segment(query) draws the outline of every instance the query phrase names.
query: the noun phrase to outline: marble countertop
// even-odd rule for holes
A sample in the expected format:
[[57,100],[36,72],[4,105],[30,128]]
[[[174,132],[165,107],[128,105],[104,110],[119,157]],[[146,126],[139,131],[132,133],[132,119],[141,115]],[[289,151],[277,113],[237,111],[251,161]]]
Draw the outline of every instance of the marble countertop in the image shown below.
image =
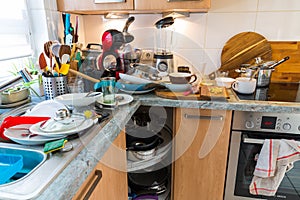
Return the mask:
[[81,151],[71,160],[69,162],[63,170],[52,180],[44,191],[42,191],[36,199],[59,199],[63,200],[67,199],[71,199],[84,181],[110,146],[111,142],[116,138],[120,131],[124,128],[130,117],[136,111],[140,105],[151,106],[181,107],[190,108],[214,109],[265,112],[279,112],[300,113],[300,103],[271,102],[249,101],[238,101],[231,91],[229,91],[230,100],[224,101],[210,101],[188,100],[174,100],[161,98],[152,93],[141,95],[134,95],[134,101],[129,104],[120,107],[112,112],[113,118],[109,121],[103,127],[100,125],[98,132],[91,137],[88,137],[89,133],[83,134],[88,136],[82,138],[78,142],[82,143],[83,147]]

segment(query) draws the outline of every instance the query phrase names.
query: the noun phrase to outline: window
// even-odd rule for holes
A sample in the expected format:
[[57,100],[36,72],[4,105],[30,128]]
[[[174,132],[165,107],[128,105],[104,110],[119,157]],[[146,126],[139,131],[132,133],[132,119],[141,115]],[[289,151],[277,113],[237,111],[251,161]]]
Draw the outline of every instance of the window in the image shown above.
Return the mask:
[[12,75],[11,71],[16,71],[15,67],[19,67],[21,69],[24,62],[26,63],[33,52],[31,47],[30,36],[30,25],[27,10],[26,0],[9,0],[2,4],[0,8],[0,23],[1,27],[0,32],[0,78],[8,79],[6,78]]

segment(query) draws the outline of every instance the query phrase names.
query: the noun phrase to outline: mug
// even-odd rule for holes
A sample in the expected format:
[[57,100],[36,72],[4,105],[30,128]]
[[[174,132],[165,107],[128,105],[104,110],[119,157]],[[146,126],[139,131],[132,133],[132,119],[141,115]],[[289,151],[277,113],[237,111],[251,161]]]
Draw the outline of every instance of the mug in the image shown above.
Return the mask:
[[235,80],[232,84],[232,88],[239,93],[244,94],[251,94],[255,91],[256,87],[256,79],[251,78],[247,77],[239,77],[235,79]]
[[171,82],[171,83],[176,84],[190,84],[196,81],[197,80],[197,76],[194,74],[187,73],[181,72],[176,72],[178,73],[174,72],[176,73],[171,73],[169,74],[169,78]]
[[103,103],[107,104],[111,104],[115,103],[115,92],[116,78],[114,77],[105,77],[100,79],[100,82],[96,83],[94,86],[94,88],[95,90],[101,87],[101,90],[103,94]]

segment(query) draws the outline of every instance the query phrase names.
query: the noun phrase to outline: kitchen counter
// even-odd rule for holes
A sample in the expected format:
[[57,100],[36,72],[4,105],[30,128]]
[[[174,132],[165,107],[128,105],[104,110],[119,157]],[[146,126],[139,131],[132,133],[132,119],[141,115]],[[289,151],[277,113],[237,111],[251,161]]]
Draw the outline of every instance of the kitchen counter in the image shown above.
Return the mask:
[[76,192],[110,146],[111,142],[115,139],[121,130],[124,129],[125,125],[128,121],[130,116],[137,110],[140,105],[151,106],[181,107],[192,108],[227,110],[267,112],[281,112],[300,113],[300,103],[271,102],[251,101],[237,101],[236,96],[229,90],[230,99],[227,101],[209,101],[187,100],[177,100],[165,99],[158,97],[153,93],[141,95],[134,95],[134,101],[127,105],[121,106],[112,112],[113,118],[104,125],[98,125],[94,127],[92,133],[88,132],[82,135],[76,142],[81,144],[77,147],[82,149],[68,161],[64,169],[58,172],[56,176],[51,181],[44,190],[40,193],[36,199],[59,199],[63,200],[67,199],[71,199]]

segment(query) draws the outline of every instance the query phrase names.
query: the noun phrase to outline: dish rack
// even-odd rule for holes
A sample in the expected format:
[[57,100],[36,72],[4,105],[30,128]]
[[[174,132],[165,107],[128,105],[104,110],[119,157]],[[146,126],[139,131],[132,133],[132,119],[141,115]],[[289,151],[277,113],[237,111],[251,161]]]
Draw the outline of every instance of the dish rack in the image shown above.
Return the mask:
[[23,157],[22,155],[6,154],[0,154],[0,184],[4,184],[5,183],[19,171],[23,168]]

